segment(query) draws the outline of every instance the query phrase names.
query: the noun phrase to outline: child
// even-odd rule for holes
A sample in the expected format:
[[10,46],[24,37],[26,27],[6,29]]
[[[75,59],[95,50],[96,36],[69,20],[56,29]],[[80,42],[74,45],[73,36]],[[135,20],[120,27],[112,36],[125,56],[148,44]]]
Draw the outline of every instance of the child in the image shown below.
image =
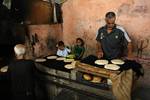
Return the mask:
[[64,57],[68,56],[68,54],[72,51],[66,47],[65,46],[65,45],[63,41],[59,41],[57,45],[58,48],[57,53],[58,56]]
[[85,51],[84,42],[81,38],[77,38],[76,40],[76,44],[73,49],[73,54],[75,54],[75,58],[77,59],[81,59],[82,58]]

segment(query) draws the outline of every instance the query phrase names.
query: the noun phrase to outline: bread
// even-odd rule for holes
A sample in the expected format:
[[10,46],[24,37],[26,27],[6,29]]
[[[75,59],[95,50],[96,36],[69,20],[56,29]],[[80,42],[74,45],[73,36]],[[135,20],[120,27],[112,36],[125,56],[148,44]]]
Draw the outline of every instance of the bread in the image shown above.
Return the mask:
[[64,67],[67,69],[71,69],[75,68],[75,66],[71,64],[66,64]]
[[57,59],[57,56],[48,56],[47,59]]
[[110,61],[112,62],[110,63],[121,65],[125,63],[123,60],[119,59],[114,59]]
[[88,74],[83,74],[83,77],[84,79],[89,81],[92,80],[92,76]]
[[7,72],[8,68],[8,66],[5,66],[1,68],[0,71],[1,72]]
[[60,57],[55,60],[65,60],[67,58],[61,57]]
[[95,64],[99,65],[103,65],[108,64],[108,60],[97,60],[96,59]]
[[118,70],[120,67],[118,65],[112,64],[107,64],[103,67],[106,69],[114,70]]
[[64,62],[73,62],[75,60],[73,59],[64,59]]
[[97,76],[93,76],[93,80],[92,78],[91,82],[96,83],[100,83],[102,79],[102,78]]

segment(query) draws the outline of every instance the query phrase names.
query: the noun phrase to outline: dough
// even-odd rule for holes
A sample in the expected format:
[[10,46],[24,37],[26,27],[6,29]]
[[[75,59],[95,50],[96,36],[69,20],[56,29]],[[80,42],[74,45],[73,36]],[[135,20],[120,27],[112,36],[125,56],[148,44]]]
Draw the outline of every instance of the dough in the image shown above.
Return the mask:
[[118,65],[112,64],[106,64],[104,67],[104,68],[112,70],[118,70],[120,67]]
[[64,66],[66,69],[72,69],[76,67],[71,64],[68,64]]
[[123,60],[119,59],[114,59],[110,61],[114,64],[116,64],[121,65],[125,63]]
[[57,56],[48,56],[47,59],[57,59]]
[[108,60],[97,60],[96,59],[95,64],[99,65],[103,65],[108,64]]

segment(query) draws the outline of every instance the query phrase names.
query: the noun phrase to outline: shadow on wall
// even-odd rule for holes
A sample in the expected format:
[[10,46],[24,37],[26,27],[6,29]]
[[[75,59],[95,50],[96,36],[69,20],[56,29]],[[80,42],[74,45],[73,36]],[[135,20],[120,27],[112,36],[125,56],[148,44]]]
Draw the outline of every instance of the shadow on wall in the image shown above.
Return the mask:
[[46,43],[48,48],[51,52],[52,54],[56,52],[56,45],[58,41],[57,42],[58,39],[57,38],[53,38],[50,36],[48,36],[46,40]]
[[48,55],[55,54],[56,50],[56,44],[61,38],[62,40],[63,35],[62,37],[63,33],[62,35],[62,28],[61,24],[57,24],[53,25],[46,24],[44,25],[30,25],[29,27],[30,41],[32,41],[31,46],[32,44],[31,48],[33,48],[33,53],[34,57],[40,57]]
[[133,48],[134,48],[133,52],[134,52],[136,57],[141,58],[145,57],[143,58],[147,57],[145,58],[150,58],[149,55],[150,57],[150,51],[149,53],[148,49],[150,45],[150,38],[148,37],[144,38],[140,37],[134,37],[132,38],[133,42]]

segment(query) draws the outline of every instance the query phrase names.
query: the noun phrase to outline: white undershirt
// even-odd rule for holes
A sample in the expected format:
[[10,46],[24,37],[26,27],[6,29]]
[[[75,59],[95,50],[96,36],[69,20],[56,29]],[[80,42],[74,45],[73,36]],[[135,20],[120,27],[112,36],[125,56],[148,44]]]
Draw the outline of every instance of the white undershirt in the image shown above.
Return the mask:
[[67,48],[63,48],[65,49],[63,50],[58,49],[57,52],[58,57],[59,56],[66,57],[71,51],[71,50]]

